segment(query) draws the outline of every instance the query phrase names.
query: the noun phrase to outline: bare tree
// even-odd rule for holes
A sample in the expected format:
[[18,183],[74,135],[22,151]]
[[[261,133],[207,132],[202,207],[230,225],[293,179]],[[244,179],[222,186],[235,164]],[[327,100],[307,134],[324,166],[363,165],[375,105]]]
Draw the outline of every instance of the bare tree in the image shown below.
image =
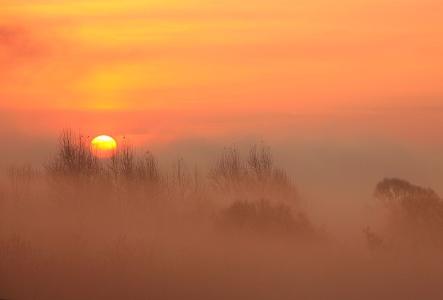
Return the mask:
[[218,185],[227,185],[238,184],[246,175],[247,171],[245,165],[240,156],[238,149],[232,147],[228,147],[230,148],[225,148],[218,160],[216,162],[210,173],[210,178]]
[[271,152],[269,147],[262,144],[260,145],[255,144],[251,147],[249,151],[248,162],[248,168],[251,173],[257,180],[262,181],[268,180],[271,177],[273,169],[273,160]]
[[96,175],[100,172],[100,165],[96,156],[94,156],[85,137],[79,134],[79,135],[74,134],[71,130],[64,130],[59,138],[57,150],[54,158],[46,166],[46,170],[54,177],[90,177]]

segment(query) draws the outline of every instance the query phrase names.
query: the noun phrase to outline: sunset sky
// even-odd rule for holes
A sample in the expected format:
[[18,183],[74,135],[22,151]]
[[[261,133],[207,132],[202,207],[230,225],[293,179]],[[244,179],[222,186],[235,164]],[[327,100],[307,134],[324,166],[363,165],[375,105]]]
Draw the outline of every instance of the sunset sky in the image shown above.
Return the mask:
[[0,109],[3,116],[2,132],[12,130],[29,135],[50,135],[64,127],[74,128],[92,135],[107,132],[111,134],[144,136],[152,143],[196,136],[212,137],[218,134],[243,133],[257,136],[276,133],[283,136],[296,130],[305,134],[314,134],[335,128],[337,134],[353,131],[435,141],[442,129],[443,91],[443,2],[436,0],[330,0],[225,1],[131,0],[0,0]]
[[[443,0],[243,0],[212,1],[208,0],[0,0],[0,137],[3,143],[0,165],[16,161],[44,162],[53,150],[60,130],[70,128],[89,136],[109,134],[119,139],[126,136],[135,144],[154,149],[159,156],[169,153],[192,156],[198,161],[211,158],[223,146],[263,140],[272,145],[280,160],[296,178],[306,194],[322,199],[332,196],[352,202],[361,194],[370,195],[375,182],[384,176],[402,176],[443,193]],[[326,214],[330,206],[324,205]]]

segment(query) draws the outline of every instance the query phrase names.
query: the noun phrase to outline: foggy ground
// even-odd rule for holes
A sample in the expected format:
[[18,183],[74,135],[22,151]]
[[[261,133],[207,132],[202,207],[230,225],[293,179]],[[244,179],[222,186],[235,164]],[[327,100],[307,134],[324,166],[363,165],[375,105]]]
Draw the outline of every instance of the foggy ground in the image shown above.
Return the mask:
[[10,299],[296,299],[441,299],[443,293],[440,286],[443,273],[442,247],[443,213],[441,198],[432,191],[400,180],[383,181],[361,197],[369,199],[367,219],[348,218],[345,226],[327,226],[348,213],[336,207],[328,216],[303,198],[303,187],[276,164],[279,159],[261,144],[241,153],[233,148],[222,149],[213,164],[197,170],[182,160],[171,162],[169,169],[159,167],[154,157],[137,158],[131,150],[117,154],[114,160],[100,162],[82,151],[82,144],[76,144],[71,158],[62,155],[64,148],[61,144],[54,159],[42,168],[21,165],[4,169],[0,187],[0,297]]

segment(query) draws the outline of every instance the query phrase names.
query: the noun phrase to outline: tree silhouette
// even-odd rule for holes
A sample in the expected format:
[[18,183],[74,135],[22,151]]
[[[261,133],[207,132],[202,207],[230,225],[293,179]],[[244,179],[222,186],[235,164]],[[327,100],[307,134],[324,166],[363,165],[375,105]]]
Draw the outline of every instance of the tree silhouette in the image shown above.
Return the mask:
[[402,240],[410,240],[417,244],[421,244],[428,242],[435,244],[443,245],[443,240],[442,236],[443,230],[443,201],[434,190],[409,183],[408,181],[394,178],[385,179],[378,183],[375,190],[375,197],[381,201],[389,211],[389,221],[392,231],[396,233],[396,238]]

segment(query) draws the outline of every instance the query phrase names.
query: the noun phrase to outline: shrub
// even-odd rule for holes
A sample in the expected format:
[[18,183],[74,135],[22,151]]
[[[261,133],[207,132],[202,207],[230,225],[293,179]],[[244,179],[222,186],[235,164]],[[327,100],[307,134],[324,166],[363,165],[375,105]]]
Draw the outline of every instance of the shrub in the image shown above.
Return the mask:
[[157,161],[151,152],[148,151],[137,161],[135,169],[136,176],[140,181],[154,184],[159,183],[160,179],[160,172]]
[[409,243],[409,245],[422,246],[426,245],[443,246],[443,202],[436,192],[429,188],[424,188],[410,183],[404,180],[394,178],[392,179],[385,179],[376,185],[375,196],[382,203],[389,213],[388,214],[386,233],[392,243]]
[[46,166],[47,172],[54,178],[64,178],[68,177],[75,178],[90,178],[100,172],[100,165],[98,159],[93,155],[88,142],[82,135],[76,135],[70,130],[64,130],[59,138],[57,150],[54,158]]
[[305,215],[300,213],[294,216],[290,207],[284,204],[272,204],[269,200],[261,199],[258,201],[234,201],[227,209],[223,211],[219,218],[219,225],[226,229],[242,232],[261,234],[305,234],[312,231],[311,225]]
[[431,189],[414,185],[406,181],[398,179],[385,179],[376,185],[375,195],[377,199],[381,200],[390,211],[393,214],[397,217],[407,221],[422,222],[437,222],[443,224],[443,203],[439,196]]
[[114,178],[119,179],[123,179],[130,180],[135,179],[136,163],[135,155],[134,150],[131,146],[124,145],[119,148],[110,159],[110,165],[109,167]]
[[214,183],[218,186],[234,186],[238,184],[247,174],[246,166],[241,158],[238,150],[233,147],[225,148],[213,167],[210,172],[210,177]]
[[[140,156],[136,155],[134,148],[127,145],[122,145],[114,154],[109,161],[109,173],[113,181],[114,187],[118,189],[122,187],[125,192],[129,190],[133,192],[133,198],[138,197],[144,198],[145,194],[144,192],[153,191],[158,191],[159,184],[161,181],[161,177],[157,162],[152,154],[148,152]],[[149,192],[149,196],[153,195]]]
[[275,167],[270,148],[262,144],[258,145],[254,145],[250,148],[247,158],[243,159],[236,148],[225,148],[213,167],[210,172],[210,178],[216,187],[226,190],[234,188],[235,189],[245,188],[255,190],[266,190],[277,189],[294,194],[295,188],[284,170]]
[[269,179],[272,175],[273,169],[273,160],[270,149],[269,147],[263,145],[259,146],[254,144],[249,151],[249,155],[247,160],[249,173],[253,176],[259,181],[265,181]]
[[363,232],[365,236],[368,248],[372,251],[376,251],[382,248],[383,246],[383,240],[379,235],[374,232],[368,227],[366,227],[363,231]]

